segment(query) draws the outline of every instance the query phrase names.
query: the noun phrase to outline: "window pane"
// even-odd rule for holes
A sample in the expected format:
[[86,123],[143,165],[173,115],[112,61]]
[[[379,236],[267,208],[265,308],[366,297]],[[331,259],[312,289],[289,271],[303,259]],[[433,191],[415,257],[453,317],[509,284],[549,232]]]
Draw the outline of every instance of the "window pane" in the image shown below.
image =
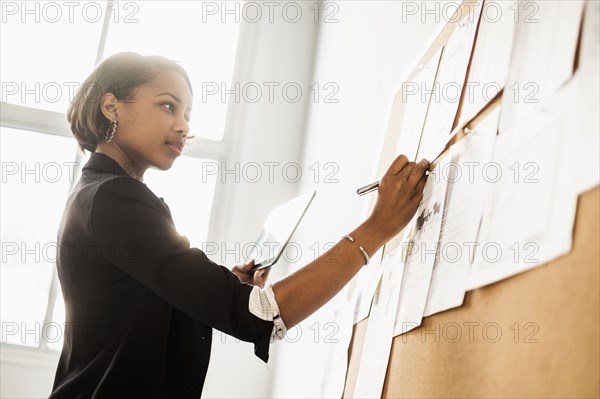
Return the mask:
[[78,181],[81,176],[82,172],[82,170],[85,165],[89,160],[91,153],[86,150],[84,154],[82,152],[78,150],[78,156],[75,167],[75,172],[74,181]]
[[189,239],[191,245],[200,248],[207,238],[216,182],[216,175],[203,176],[202,170],[204,162],[215,162],[195,157],[181,156],[168,171],[162,171],[151,169],[146,172],[144,182],[158,197],[162,197],[169,207],[178,232]]
[[71,138],[0,127],[0,150],[2,162],[2,175],[0,199],[0,219],[2,247],[2,261],[0,270],[1,290],[0,312],[2,320],[2,341],[15,344],[39,346],[42,325],[45,315],[52,276],[55,269],[56,247],[56,235],[60,219],[71,184],[71,171],[74,166],[75,146]]
[[2,101],[64,113],[76,90],[93,68],[98,50],[105,3],[94,1],[62,2],[15,2],[2,3],[3,19],[0,30],[0,66],[2,86]]
[[48,349],[60,351],[62,349],[64,338],[64,334],[65,312],[64,303],[61,291],[59,290],[58,294],[55,298],[53,313],[51,318],[51,322],[46,328],[43,336],[46,341]]
[[[164,56],[180,63],[188,73],[193,86],[194,100],[190,128],[190,134],[211,139],[219,140],[223,137],[228,101],[232,94],[226,96],[224,102],[221,97],[222,92],[233,89],[232,80],[239,29],[239,24],[231,14],[223,23],[219,14],[208,16],[203,20],[203,9],[209,2],[212,7],[225,7],[225,2],[177,1],[148,1],[135,3],[137,7],[125,13],[124,8],[127,2],[116,2],[115,6],[118,10],[120,3],[122,20],[125,15],[134,15],[137,22],[130,23],[116,22],[114,17],[109,27],[104,58],[121,51],[132,51],[145,55],[155,54]],[[237,6],[240,10],[242,2],[227,2],[227,9],[232,10]],[[205,91],[207,95],[204,101],[201,94]]]

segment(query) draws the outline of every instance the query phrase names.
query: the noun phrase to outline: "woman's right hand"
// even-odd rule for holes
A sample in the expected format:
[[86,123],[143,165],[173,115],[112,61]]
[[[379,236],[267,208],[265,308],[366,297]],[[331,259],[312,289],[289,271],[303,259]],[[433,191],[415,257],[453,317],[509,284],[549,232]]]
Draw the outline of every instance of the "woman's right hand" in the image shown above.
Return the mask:
[[378,189],[378,197],[374,209],[366,221],[386,237],[386,241],[391,239],[401,231],[410,221],[418,208],[423,196],[423,192],[427,177],[426,173],[430,163],[424,159],[417,163],[409,162],[407,156],[401,155],[394,160],[381,180]]

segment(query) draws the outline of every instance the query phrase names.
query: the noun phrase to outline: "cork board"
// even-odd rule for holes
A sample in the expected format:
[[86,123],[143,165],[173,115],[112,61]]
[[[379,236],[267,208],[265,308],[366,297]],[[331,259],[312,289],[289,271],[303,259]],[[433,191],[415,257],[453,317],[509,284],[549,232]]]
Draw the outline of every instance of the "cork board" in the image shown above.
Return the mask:
[[[394,337],[383,394],[384,398],[443,398],[454,397],[499,398],[505,397],[600,398],[600,242],[600,187],[596,188],[579,197],[572,250],[568,255],[511,278],[467,293],[463,306],[425,318],[420,327],[406,334]],[[350,350],[349,367],[344,397],[352,397],[363,341],[368,319],[355,325]]]

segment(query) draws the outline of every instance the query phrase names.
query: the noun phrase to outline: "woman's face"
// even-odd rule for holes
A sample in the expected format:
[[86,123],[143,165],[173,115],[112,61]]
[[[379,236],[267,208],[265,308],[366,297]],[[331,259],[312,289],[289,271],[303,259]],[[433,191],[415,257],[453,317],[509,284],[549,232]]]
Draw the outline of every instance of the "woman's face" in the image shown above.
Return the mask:
[[107,100],[103,105],[104,114],[112,121],[116,117],[118,124],[117,130],[111,143],[125,159],[121,160],[127,164],[135,163],[136,174],[142,176],[147,168],[154,167],[163,170],[169,169],[182,150],[189,131],[189,119],[191,110],[192,96],[185,79],[175,71],[160,72],[152,81],[136,88],[132,99],[121,101]]

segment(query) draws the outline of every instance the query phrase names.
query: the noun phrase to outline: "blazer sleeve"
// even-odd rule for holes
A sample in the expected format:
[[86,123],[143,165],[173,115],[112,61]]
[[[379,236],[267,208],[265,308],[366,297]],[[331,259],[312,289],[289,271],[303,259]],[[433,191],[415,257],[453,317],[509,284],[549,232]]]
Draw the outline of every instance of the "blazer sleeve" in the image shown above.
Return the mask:
[[93,239],[101,249],[103,257],[148,288],[172,305],[200,322],[244,341],[254,343],[254,353],[267,363],[269,346],[274,325],[273,321],[263,320],[250,312],[249,307],[250,294],[254,286],[240,282],[239,278],[228,269],[211,261],[201,249],[190,247],[188,239],[177,232],[168,213],[156,207],[154,194],[142,183],[127,177],[118,177],[101,184],[94,196],[89,218],[89,227]]

